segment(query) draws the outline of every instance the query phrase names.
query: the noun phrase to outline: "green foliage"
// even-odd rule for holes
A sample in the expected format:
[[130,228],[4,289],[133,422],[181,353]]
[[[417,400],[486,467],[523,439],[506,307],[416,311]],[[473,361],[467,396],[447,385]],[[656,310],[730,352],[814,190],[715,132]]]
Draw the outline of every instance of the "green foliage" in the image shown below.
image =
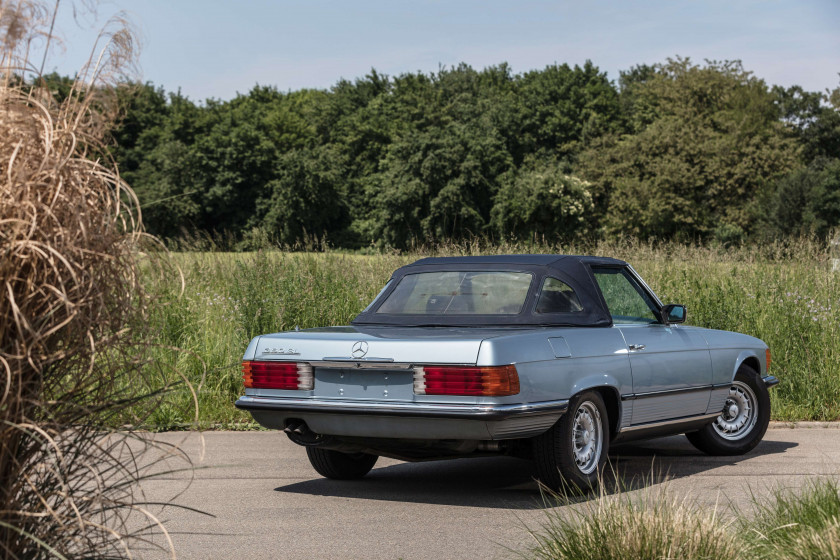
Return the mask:
[[492,212],[494,229],[503,237],[526,239],[533,235],[548,242],[569,241],[590,233],[589,227],[593,220],[594,206],[589,183],[563,171],[563,166],[555,162],[539,162],[533,165],[524,166],[518,171],[509,175],[496,195]]
[[818,160],[808,167],[800,168],[781,178],[775,184],[775,189],[764,204],[762,223],[766,237],[784,237],[804,235],[815,235],[824,239],[833,228],[840,224],[840,158],[830,160]]
[[[342,80],[328,91],[306,90],[285,93],[261,85],[229,101],[208,100],[200,104],[148,84],[118,90],[125,117],[113,133],[117,146],[112,150],[123,175],[139,195],[148,231],[167,237],[225,234],[244,241],[234,246],[254,246],[246,237],[257,227],[277,243],[293,246],[315,237],[348,249],[368,246],[406,248],[420,244],[501,237],[563,239],[626,237],[713,241],[729,245],[808,232],[822,237],[839,224],[829,162],[840,154],[840,109],[832,103],[840,94],[808,92],[799,87],[770,88],[735,61],[698,64],[680,58],[653,65],[638,65],[621,74],[616,86],[590,61],[579,67],[559,64],[515,75],[505,63],[478,71],[464,64],[429,74],[411,73],[390,77],[374,71],[354,81]],[[591,209],[582,190],[566,181],[561,199],[543,196],[538,177],[560,177],[560,173],[592,183],[584,188],[592,198]],[[573,219],[567,212],[576,200],[584,207]],[[60,94],[67,80],[48,76]]]
[[114,132],[116,143],[114,150],[123,178],[133,186],[141,204],[144,222],[149,231],[165,237],[177,236],[184,229],[191,229],[199,222],[201,214],[201,189],[196,180],[198,162],[194,145],[199,109],[179,93],[166,96],[162,89],[156,89],[147,84],[119,91],[125,105],[122,123]]
[[388,245],[402,247],[414,240],[422,242],[444,239],[461,239],[483,234],[489,221],[492,198],[497,188],[498,177],[509,167],[509,157],[500,140],[491,129],[476,133],[469,125],[453,124],[443,129],[434,129],[411,136],[391,146],[384,160],[385,169],[377,179],[377,189],[372,205],[372,236]]
[[293,150],[280,156],[276,164],[276,178],[269,181],[265,188],[271,196],[259,199],[256,208],[259,224],[264,230],[273,232],[277,241],[287,245],[292,245],[307,235],[324,236],[329,232],[339,231],[347,225],[349,212],[341,195],[344,190],[345,163],[341,155],[329,146],[310,149]]
[[774,99],[763,82],[754,78],[737,63],[710,63],[704,67],[693,65],[686,59],[676,59],[626,77],[626,86],[621,95],[629,96],[628,134],[603,136],[580,155],[580,174],[596,184],[599,208],[604,213],[603,228],[606,235],[629,235],[645,239],[651,237],[688,240],[709,238],[723,223],[732,231],[752,232],[755,228],[755,206],[773,178],[788,172],[798,164],[796,143],[788,137],[778,119]]
[[803,147],[805,160],[809,162],[819,158],[832,158],[840,155],[840,88],[826,94],[805,91],[798,85],[786,89],[776,86],[772,90],[783,122],[787,125],[788,132],[799,140]]
[[746,235],[743,229],[735,224],[723,223],[714,230],[714,240],[726,248],[743,244]]
[[576,66],[572,68],[565,64],[549,66],[543,70],[529,72],[523,75],[516,88],[517,104],[521,119],[516,135],[519,161],[528,155],[536,155],[542,158],[548,157],[569,158],[575,154],[590,140],[615,129],[619,118],[618,93],[603,73],[588,60],[582,68]]

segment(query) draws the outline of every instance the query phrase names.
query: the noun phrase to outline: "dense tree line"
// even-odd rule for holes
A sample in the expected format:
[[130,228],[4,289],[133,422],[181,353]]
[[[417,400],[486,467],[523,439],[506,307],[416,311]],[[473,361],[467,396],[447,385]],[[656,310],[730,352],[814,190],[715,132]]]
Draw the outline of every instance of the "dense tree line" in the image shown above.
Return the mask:
[[746,240],[805,234],[825,235],[840,223],[840,88],[832,94],[769,86],[734,62],[695,64],[680,58],[660,64],[635,66],[613,83],[595,65],[556,65],[515,75],[505,63],[479,71],[464,65],[430,74],[412,73],[388,77],[375,72],[354,81],[341,81],[329,90],[278,91],[261,85],[231,100],[198,103],[150,84],[129,86],[119,92],[125,117],[114,131],[114,158],[140,198],[147,230],[168,238],[187,232],[226,232],[243,239],[256,230],[283,244],[323,236],[334,246],[407,246],[413,243],[471,238],[569,240],[599,236],[627,236],[738,243]]

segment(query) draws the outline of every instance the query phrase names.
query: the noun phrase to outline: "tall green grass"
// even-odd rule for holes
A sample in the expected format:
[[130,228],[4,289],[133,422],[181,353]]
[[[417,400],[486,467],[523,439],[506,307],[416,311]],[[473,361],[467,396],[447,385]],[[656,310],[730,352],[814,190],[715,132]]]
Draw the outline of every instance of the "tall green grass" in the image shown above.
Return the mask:
[[173,381],[172,371],[188,382],[173,387],[150,421],[150,428],[165,429],[185,426],[195,414],[190,391],[197,392],[202,427],[219,425],[229,428],[252,427],[249,414],[236,410],[232,404],[241,392],[241,357],[250,339],[260,334],[326,325],[346,324],[374,297],[393,270],[412,259],[395,256],[374,257],[333,253],[289,253],[260,251],[253,253],[174,253],[170,256],[184,275],[183,291],[180,281],[149,273],[147,289],[152,292],[157,303],[149,323],[149,333],[157,347],[156,361],[161,371],[170,371],[162,383]]
[[[373,298],[395,268],[427,255],[533,252],[596,254],[621,258],[631,263],[665,302],[684,303],[689,307],[689,324],[746,333],[766,340],[773,352],[772,371],[782,382],[771,392],[775,420],[840,420],[840,273],[832,272],[825,246],[805,240],[787,245],[734,249],[619,243],[585,247],[452,245],[405,254],[290,253],[270,250],[247,253],[196,252],[173,253],[170,258],[182,269],[186,286],[181,293],[181,280],[148,273],[146,285],[157,301],[148,328],[156,343],[161,372],[173,365],[198,393],[202,425],[251,426],[249,416],[234,409],[232,403],[241,392],[240,358],[249,340],[255,335],[292,329],[347,323]],[[189,388],[183,386],[174,388],[150,422],[158,428],[172,428],[189,422],[195,414]]]

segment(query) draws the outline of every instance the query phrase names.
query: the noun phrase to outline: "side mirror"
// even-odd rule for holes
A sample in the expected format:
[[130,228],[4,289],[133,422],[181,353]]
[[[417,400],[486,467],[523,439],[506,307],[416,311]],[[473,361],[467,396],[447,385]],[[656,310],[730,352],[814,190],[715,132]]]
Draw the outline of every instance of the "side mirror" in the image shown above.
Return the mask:
[[667,324],[682,323],[686,321],[687,311],[685,305],[675,304],[669,304],[662,307],[661,314],[663,319]]

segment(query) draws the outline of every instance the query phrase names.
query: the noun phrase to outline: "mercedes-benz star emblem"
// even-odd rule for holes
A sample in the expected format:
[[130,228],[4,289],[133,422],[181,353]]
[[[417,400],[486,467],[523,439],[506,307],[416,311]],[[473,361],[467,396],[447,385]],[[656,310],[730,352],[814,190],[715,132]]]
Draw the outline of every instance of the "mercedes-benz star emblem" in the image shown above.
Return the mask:
[[368,350],[368,343],[364,341],[358,341],[353,345],[352,350],[352,356],[355,358],[362,358],[367,354]]

